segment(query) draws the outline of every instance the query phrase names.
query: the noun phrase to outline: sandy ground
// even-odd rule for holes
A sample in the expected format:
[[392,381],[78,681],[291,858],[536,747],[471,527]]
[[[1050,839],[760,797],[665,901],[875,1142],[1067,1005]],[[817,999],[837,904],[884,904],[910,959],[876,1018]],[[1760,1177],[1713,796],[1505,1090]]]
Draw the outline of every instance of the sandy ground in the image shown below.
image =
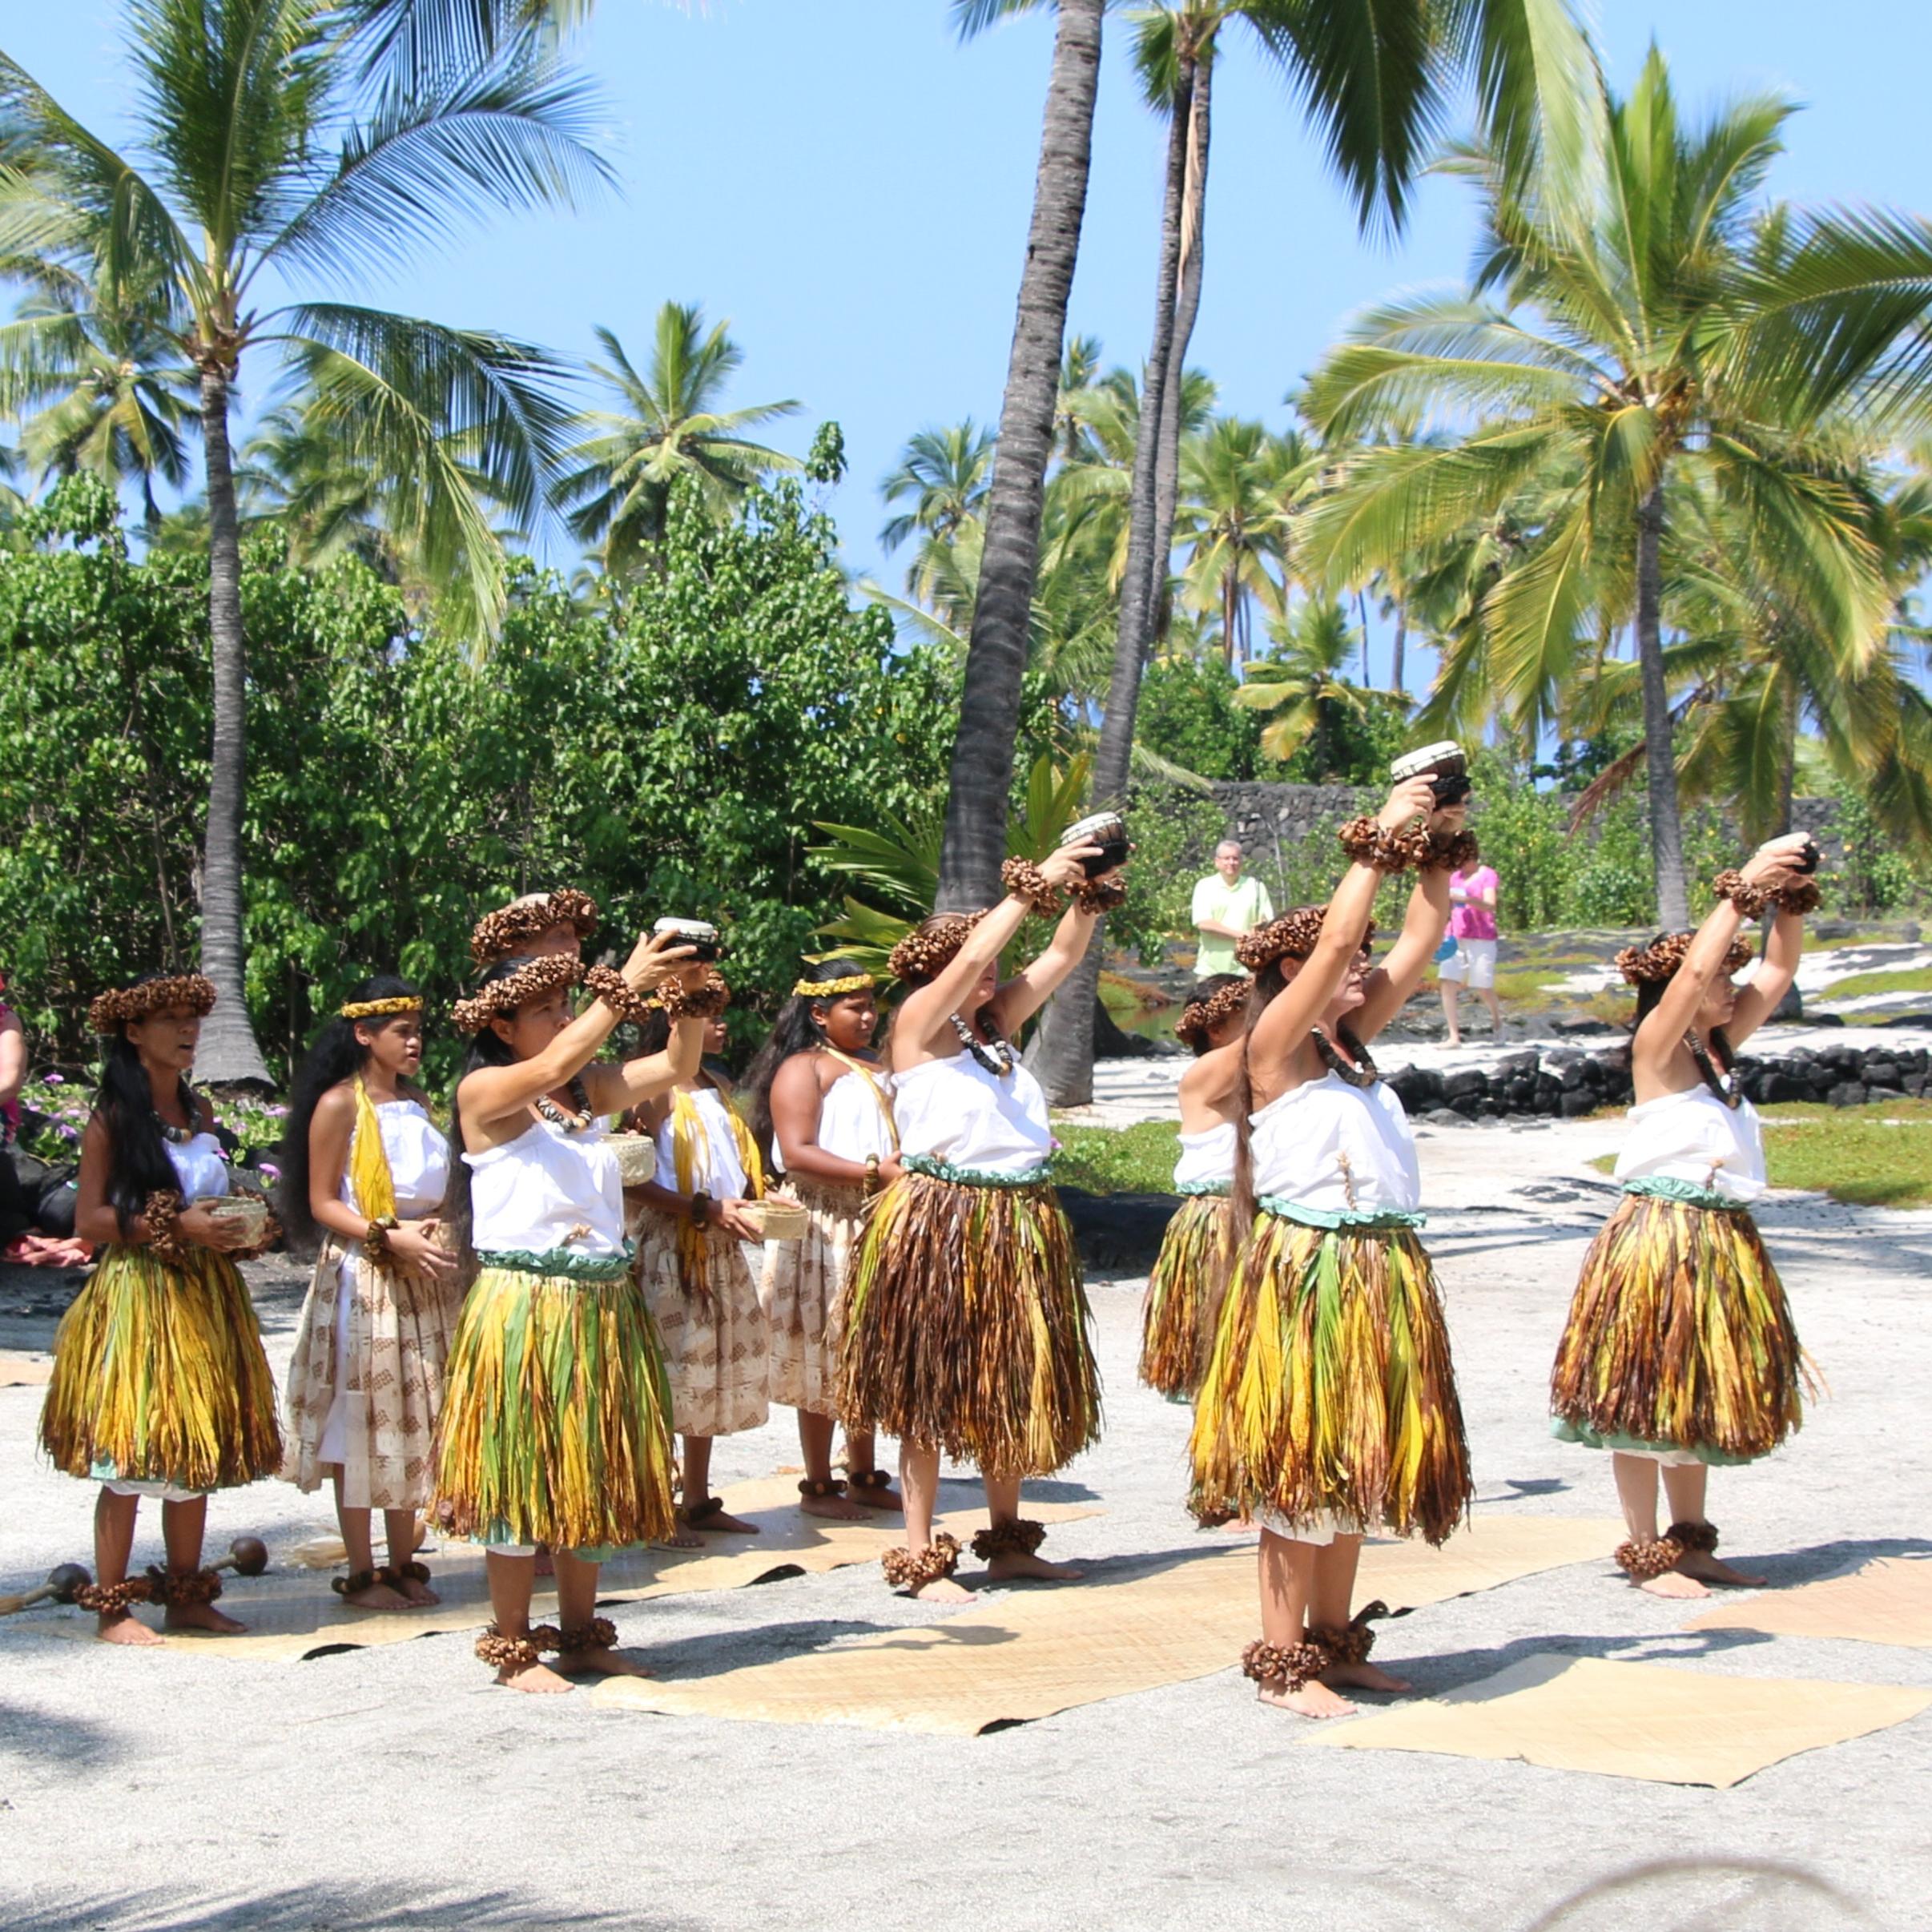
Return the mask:
[[[964,1920],[981,1928],[1474,1928],[1915,1927],[1925,1925],[1924,1796],[1932,1770],[1932,1713],[1886,1733],[1785,1761],[1724,1793],[1436,1756],[1295,1750],[1302,1722],[1258,1707],[1234,1670],[970,1740],[644,1717],[494,1692],[460,1635],[285,1664],[116,1652],[0,1624],[0,1921],[10,1926],[433,1927],[899,1928]],[[1762,1218],[1831,1395],[1785,1453],[1713,1485],[1728,1553],[1748,1554],[1785,1584],[1932,1548],[1923,1455],[1932,1216],[1865,1212],[1784,1196]],[[1484,1511],[1591,1515],[1613,1509],[1606,1467],[1546,1434],[1544,1379],[1578,1258],[1610,1197],[1582,1161],[1615,1145],[1615,1127],[1589,1122],[1431,1135],[1423,1165]],[[1381,1651],[1430,1693],[1473,1680],[1534,1650],[1677,1663],[1706,1671],[1910,1684],[1932,1684],[1932,1653],[1729,1633],[1682,1635],[1685,1611],[1628,1589],[1605,1560],[1526,1579],[1387,1625]],[[1139,1281],[1093,1284],[1110,1418],[1105,1443],[1041,1494],[1099,1499],[1106,1513],[1056,1529],[1049,1552],[1116,1568],[1193,1540],[1177,1503],[1185,1415],[1134,1386]],[[719,1668],[936,1614],[886,1594],[875,1573],[850,1571],[617,1610],[622,1636],[670,1673]],[[91,1491],[48,1471],[31,1450],[38,1390],[0,1389],[0,1588],[25,1588],[55,1560],[87,1556]],[[212,1540],[253,1530],[278,1543],[329,1527],[327,1505],[271,1483],[215,1499]],[[722,1479],[760,1475],[796,1459],[789,1415],[718,1447]],[[1555,1920],[1541,1916],[1581,1887],[1652,1861],[1690,1860],[1697,1873],[1663,1872]],[[285,1358],[295,1308],[285,1294],[267,1307],[272,1356]]]

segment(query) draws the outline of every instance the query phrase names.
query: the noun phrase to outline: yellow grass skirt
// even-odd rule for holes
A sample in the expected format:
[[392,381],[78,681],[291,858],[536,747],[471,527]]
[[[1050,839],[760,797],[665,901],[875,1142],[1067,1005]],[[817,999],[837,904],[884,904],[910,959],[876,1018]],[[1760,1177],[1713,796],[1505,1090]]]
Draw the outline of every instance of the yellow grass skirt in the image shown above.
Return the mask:
[[1145,1306],[1139,1372],[1141,1381],[1172,1399],[1190,1396],[1202,1371],[1226,1281],[1232,1226],[1231,1204],[1225,1194],[1197,1194],[1185,1198],[1169,1223],[1149,1278]]
[[[374,1264],[359,1246],[349,1250],[333,1240],[324,1242],[301,1314],[284,1396],[290,1438],[282,1475],[306,1492],[317,1489],[333,1465],[343,1470],[342,1501],[351,1508],[404,1509],[421,1507],[431,1483],[433,1428],[441,1404],[445,1363],[462,1297],[454,1285],[402,1274]],[[339,1399],[343,1404],[340,1452],[325,1463],[322,1456],[329,1419]],[[342,1299],[347,1296],[346,1349],[338,1348]]]
[[862,1227],[868,1197],[861,1185],[795,1177],[790,1185],[807,1211],[810,1222],[802,1239],[767,1244],[759,1292],[770,1335],[770,1400],[819,1417],[836,1417],[839,1349],[837,1309],[851,1255]]
[[1427,1255],[1412,1228],[1374,1226],[1316,1228],[1262,1210],[1238,1257],[1195,1399],[1191,1506],[1199,1513],[1269,1514],[1280,1522],[1358,1534],[1384,1530],[1441,1543],[1458,1527],[1472,1495],[1467,1450],[1439,1292]]
[[282,1454],[272,1379],[246,1286],[234,1262],[211,1249],[191,1248],[181,1264],[163,1263],[147,1246],[109,1245],[60,1324],[40,1428],[42,1445],[58,1468],[78,1479],[164,1483],[179,1490],[200,1491],[241,1486],[277,1472]]
[[610,1278],[585,1279],[493,1265],[487,1256],[463,1306],[448,1361],[443,1407],[436,1432],[433,1514],[454,1534],[490,1545],[549,1544],[553,1548],[590,1553],[665,1538],[673,1528],[669,1399],[658,1338],[639,1287],[628,1269]]
[[1713,1463],[1744,1463],[1767,1455],[1801,1425],[1804,1360],[1785,1291],[1750,1214],[1652,1194],[1627,1192],[1586,1254],[1552,1374],[1555,1432],[1565,1439],[1638,1453],[1679,1452]]
[[978,1186],[908,1172],[879,1197],[851,1262],[844,1298],[838,1411],[850,1428],[875,1429],[1005,1477],[1049,1475],[1097,1439],[1101,1422],[1098,1379],[1088,1330],[1089,1313],[1072,1230],[1052,1185]]

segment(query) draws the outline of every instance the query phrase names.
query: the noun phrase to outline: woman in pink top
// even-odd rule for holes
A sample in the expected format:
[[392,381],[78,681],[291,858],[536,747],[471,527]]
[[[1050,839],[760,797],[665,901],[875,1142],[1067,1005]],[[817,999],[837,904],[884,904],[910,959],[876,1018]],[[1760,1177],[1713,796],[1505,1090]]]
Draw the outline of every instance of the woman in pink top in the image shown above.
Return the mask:
[[1451,882],[1451,913],[1448,936],[1455,941],[1455,952],[1440,966],[1439,982],[1451,1047],[1461,1045],[1458,1009],[1460,992],[1464,984],[1479,994],[1490,1012],[1494,1037],[1502,1038],[1504,1027],[1495,985],[1498,931],[1495,914],[1499,879],[1495,870],[1479,860],[1472,867],[1455,871]]

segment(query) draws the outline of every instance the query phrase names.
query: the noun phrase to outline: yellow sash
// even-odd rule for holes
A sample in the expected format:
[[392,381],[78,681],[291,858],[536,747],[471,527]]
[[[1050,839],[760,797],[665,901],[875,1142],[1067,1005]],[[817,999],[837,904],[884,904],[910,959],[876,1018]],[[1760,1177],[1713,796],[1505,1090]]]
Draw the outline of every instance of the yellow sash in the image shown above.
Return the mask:
[[[674,1090],[669,1124],[671,1131],[674,1170],[678,1191],[688,1198],[696,1191],[699,1142],[708,1141],[704,1120],[694,1097],[680,1089]],[[749,1199],[763,1198],[767,1185],[762,1157],[748,1127],[727,1097],[726,1112],[745,1177]],[[679,1256],[686,1292],[702,1292],[705,1245],[710,1229],[694,1223],[688,1214],[680,1217],[677,1228]]]
[[889,1095],[875,1069],[844,1053],[827,1043],[821,1049],[841,1065],[863,1078],[882,1115],[892,1151],[896,1154],[900,1145]]
[[392,1176],[381,1136],[379,1116],[362,1078],[355,1079],[355,1120],[347,1168],[357,1210],[371,1221],[396,1214],[396,1201]]

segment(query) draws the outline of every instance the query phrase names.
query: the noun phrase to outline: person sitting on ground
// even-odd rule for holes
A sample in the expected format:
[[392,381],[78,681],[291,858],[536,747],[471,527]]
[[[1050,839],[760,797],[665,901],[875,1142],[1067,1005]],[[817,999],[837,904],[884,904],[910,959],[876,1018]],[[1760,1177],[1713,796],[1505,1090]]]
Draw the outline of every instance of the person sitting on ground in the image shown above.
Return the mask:
[[1498,940],[1496,912],[1499,879],[1495,869],[1478,859],[1453,873],[1449,886],[1452,911],[1447,934],[1455,943],[1455,952],[1439,966],[1439,984],[1447,1029],[1447,1044],[1453,1048],[1462,1044],[1458,1009],[1460,991],[1466,984],[1486,1004],[1491,1020],[1493,1036],[1500,1039],[1505,1032],[1495,982]]
[[1250,932],[1270,921],[1275,915],[1267,889],[1259,878],[1242,875],[1243,847],[1232,838],[1222,840],[1214,852],[1214,871],[1197,882],[1193,892],[1191,920],[1200,937],[1194,969],[1197,979],[1242,972],[1235,958],[1235,943]]

